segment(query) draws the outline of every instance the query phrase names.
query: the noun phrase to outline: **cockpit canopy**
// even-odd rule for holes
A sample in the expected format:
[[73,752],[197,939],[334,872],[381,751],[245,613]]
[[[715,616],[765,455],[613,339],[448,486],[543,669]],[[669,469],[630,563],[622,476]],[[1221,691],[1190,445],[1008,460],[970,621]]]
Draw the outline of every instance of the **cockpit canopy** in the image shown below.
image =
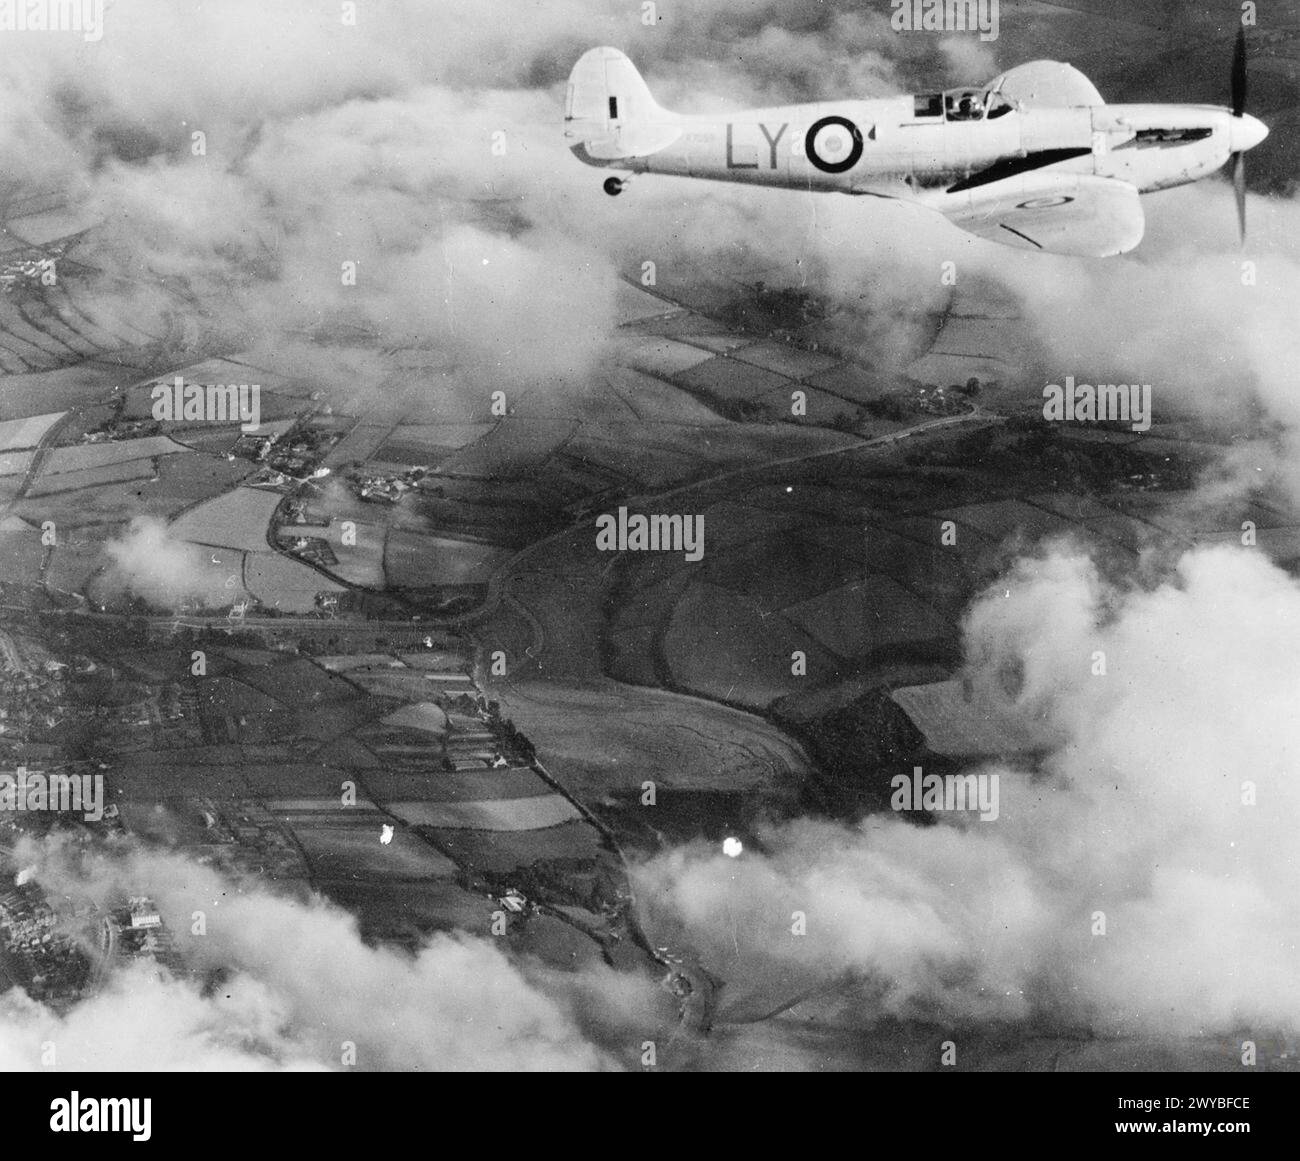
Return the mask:
[[1014,105],[998,92],[985,88],[957,88],[941,93],[921,95],[915,98],[914,115],[918,117],[943,117],[949,121],[975,121],[1000,117],[1014,110]]

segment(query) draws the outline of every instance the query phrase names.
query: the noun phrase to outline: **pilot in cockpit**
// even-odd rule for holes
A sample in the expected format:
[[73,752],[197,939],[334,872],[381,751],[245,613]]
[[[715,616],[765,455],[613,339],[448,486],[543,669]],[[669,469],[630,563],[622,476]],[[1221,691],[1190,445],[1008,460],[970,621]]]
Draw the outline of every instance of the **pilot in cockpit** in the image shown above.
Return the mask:
[[984,107],[981,94],[977,91],[965,91],[947,94],[946,107],[946,119],[952,121],[960,121],[981,120],[984,115]]

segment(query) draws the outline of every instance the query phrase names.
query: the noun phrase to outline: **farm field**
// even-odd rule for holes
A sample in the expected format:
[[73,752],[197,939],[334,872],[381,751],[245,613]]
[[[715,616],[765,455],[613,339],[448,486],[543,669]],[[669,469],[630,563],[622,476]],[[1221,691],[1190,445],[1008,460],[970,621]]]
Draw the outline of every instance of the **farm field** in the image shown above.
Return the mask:
[[196,543],[254,551],[268,551],[267,534],[271,519],[282,499],[278,493],[248,488],[239,488],[198,504],[173,522],[169,530],[172,537]]
[[291,827],[294,836],[304,849],[313,877],[323,883],[337,880],[378,883],[390,878],[405,881],[421,879],[448,879],[454,876],[456,864],[409,831],[399,827],[387,843],[380,843],[380,826],[318,826],[296,820]]
[[189,450],[166,436],[152,436],[68,447],[58,447],[50,450],[45,459],[44,472],[49,474],[87,470],[134,460],[147,460],[162,456],[180,454]]
[[0,455],[0,476],[25,475],[34,461],[35,457],[35,451],[22,451],[20,452],[7,452]]
[[532,831],[579,819],[579,812],[566,798],[552,794],[544,794],[516,799],[486,799],[454,801],[389,802],[386,809],[412,826],[493,831]]
[[344,587],[306,564],[269,551],[246,554],[242,579],[247,591],[266,607],[293,614],[308,614],[317,610],[317,594],[328,592],[343,592]]
[[67,470],[56,474],[44,473],[27,487],[26,496],[32,498],[131,481],[147,481],[155,478],[154,460],[148,459],[117,463],[112,463],[83,470]]
[[53,412],[20,419],[0,421],[0,453],[16,449],[31,448],[38,446],[47,434],[66,413],[62,412]]
[[388,538],[384,553],[384,568],[390,584],[403,588],[423,588],[445,585],[486,584],[495,570],[512,555],[509,550],[499,546],[413,533],[396,530]]

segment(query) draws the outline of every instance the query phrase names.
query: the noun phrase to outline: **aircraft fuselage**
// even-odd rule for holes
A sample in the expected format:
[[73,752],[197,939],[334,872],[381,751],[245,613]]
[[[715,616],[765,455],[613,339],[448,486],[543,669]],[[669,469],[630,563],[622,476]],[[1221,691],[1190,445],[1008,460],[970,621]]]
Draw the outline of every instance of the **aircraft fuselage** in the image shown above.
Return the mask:
[[[586,163],[625,170],[781,187],[930,200],[1009,175],[1049,166],[1056,170],[1119,178],[1146,192],[1196,181],[1222,167],[1256,122],[1216,106],[1148,104],[1016,108],[1006,105],[990,116],[954,117],[941,94],[930,97],[907,97],[780,106],[747,111],[726,117],[676,115],[657,126],[656,148],[642,156],[628,156],[636,148],[616,118],[608,122],[602,134],[573,150]],[[633,131],[643,137],[651,127],[642,122]]]

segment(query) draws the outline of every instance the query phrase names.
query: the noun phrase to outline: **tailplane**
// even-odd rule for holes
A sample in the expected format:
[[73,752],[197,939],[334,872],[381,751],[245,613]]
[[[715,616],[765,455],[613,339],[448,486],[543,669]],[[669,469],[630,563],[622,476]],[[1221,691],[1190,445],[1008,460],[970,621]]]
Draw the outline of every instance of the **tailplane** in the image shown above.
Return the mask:
[[565,111],[565,135],[570,141],[570,148],[585,161],[600,164],[646,156],[672,144],[683,132],[677,118],[656,103],[640,74],[627,56],[615,48],[599,47],[584,53],[571,72],[567,89]]

